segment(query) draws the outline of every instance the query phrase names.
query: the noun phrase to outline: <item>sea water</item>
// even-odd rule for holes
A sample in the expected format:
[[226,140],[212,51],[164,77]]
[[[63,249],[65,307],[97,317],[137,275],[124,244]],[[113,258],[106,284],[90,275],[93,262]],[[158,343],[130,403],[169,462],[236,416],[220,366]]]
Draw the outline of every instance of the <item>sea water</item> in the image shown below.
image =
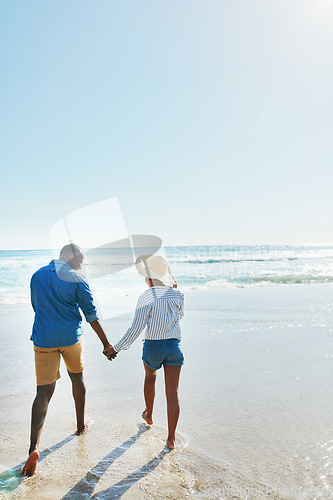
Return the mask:
[[[188,246],[164,247],[161,251],[168,259],[173,274],[184,292],[194,291],[281,285],[286,284],[293,285],[298,284],[333,283],[333,244],[321,245],[260,245],[242,246],[238,245],[220,246]],[[29,303],[29,283],[31,275],[40,267],[47,264],[55,256],[51,250],[0,250],[0,303]],[[136,295],[142,291],[142,280],[132,265],[127,265],[128,248],[123,253],[126,264],[124,270],[118,271],[120,265],[115,265],[115,273],[111,268],[106,276],[93,280],[91,284],[94,289],[97,300],[107,300],[113,297]],[[121,261],[122,249],[113,250],[115,263]],[[94,262],[91,269],[99,264]]]

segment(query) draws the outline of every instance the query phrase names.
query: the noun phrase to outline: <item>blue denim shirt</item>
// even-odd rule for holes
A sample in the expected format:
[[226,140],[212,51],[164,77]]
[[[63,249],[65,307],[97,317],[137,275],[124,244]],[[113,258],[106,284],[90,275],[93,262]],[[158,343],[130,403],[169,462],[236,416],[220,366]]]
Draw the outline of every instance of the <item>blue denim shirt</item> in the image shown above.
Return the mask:
[[98,319],[97,312],[89,286],[80,274],[63,261],[54,259],[50,264],[38,270],[31,278],[31,301],[35,316],[31,339],[36,346],[44,348],[63,347],[75,344],[83,333],[81,325],[82,319],[79,309],[81,309],[88,323]]

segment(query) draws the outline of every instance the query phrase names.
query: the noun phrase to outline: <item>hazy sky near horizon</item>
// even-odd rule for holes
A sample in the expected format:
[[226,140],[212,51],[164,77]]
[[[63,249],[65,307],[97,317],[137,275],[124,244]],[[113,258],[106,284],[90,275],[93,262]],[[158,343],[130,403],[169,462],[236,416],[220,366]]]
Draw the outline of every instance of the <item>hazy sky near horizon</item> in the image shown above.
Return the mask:
[[129,234],[152,234],[161,237],[165,244],[195,244],[332,242],[333,195],[332,143],[333,131],[333,4],[331,0],[100,0],[15,1],[3,0],[0,4],[0,100],[0,149],[2,170],[0,248],[49,248],[49,230],[55,222],[71,212],[109,198],[118,199]]

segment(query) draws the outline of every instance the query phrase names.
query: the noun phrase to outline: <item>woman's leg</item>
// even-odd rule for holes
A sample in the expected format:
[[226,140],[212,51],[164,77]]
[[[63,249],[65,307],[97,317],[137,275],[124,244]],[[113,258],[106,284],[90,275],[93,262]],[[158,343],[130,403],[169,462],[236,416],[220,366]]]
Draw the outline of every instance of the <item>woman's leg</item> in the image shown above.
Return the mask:
[[178,389],[181,367],[182,366],[174,366],[164,365],[165,383],[165,388],[167,403],[168,431],[167,446],[172,450],[175,446],[175,433],[180,411],[180,408],[178,394]]
[[148,426],[153,424],[152,416],[154,403],[155,393],[156,372],[157,371],[153,370],[144,363],[145,372],[144,391],[144,395],[146,406],[145,410],[142,414],[143,419],[147,422]]

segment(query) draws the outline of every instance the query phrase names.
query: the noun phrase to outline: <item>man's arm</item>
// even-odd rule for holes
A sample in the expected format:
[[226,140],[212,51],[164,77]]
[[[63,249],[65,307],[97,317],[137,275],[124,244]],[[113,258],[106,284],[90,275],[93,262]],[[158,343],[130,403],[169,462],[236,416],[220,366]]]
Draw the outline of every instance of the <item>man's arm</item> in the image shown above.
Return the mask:
[[[97,311],[93,301],[93,297],[88,284],[83,279],[79,278],[77,286],[77,297],[78,303],[81,309],[85,316],[86,320],[91,326],[98,336],[102,343],[104,348],[103,355],[106,348],[112,347],[108,340],[105,332],[97,316]],[[113,359],[117,354],[112,354],[111,356],[107,356],[109,360]]]
[[104,330],[99,320],[100,319],[93,320],[95,321],[90,322],[90,325],[93,329],[101,341],[104,347],[105,348],[110,345]]
[[[112,348],[112,346],[109,342],[106,335],[104,330],[99,320],[100,319],[97,319],[89,323],[101,341],[103,345],[104,348],[103,352],[104,354],[104,350]],[[118,353],[114,353],[112,357],[113,359],[117,354]]]

